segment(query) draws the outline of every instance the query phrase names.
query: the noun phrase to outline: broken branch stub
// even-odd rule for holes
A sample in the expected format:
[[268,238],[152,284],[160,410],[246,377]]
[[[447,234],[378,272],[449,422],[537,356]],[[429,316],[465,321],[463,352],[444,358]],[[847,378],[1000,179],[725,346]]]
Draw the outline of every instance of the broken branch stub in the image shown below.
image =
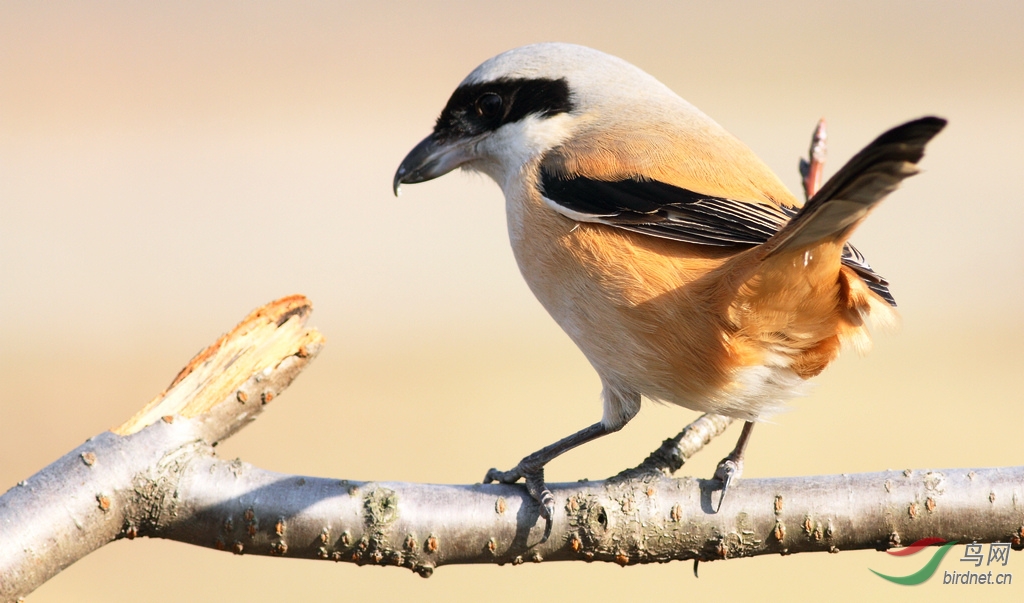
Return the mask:
[[314,329],[306,329],[305,324],[312,311],[312,304],[304,296],[294,295],[272,302],[252,312],[233,329],[194,357],[179,373],[165,391],[157,396],[129,420],[111,431],[122,436],[130,435],[162,418],[177,416],[185,419],[206,416],[214,436],[210,443],[215,443],[228,437],[254,418],[278,391],[283,390],[324,344],[324,337]]
[[0,496],[0,601],[17,600],[82,557],[116,539],[143,536],[159,537],[170,521],[188,521],[189,501],[181,498],[178,488],[182,475],[199,459],[213,459],[213,446],[251,422],[273,398],[283,391],[321,349],[325,339],[316,331],[305,327],[312,305],[303,296],[290,296],[264,305],[198,355],[178,375],[166,390],[120,427],[94,437]]

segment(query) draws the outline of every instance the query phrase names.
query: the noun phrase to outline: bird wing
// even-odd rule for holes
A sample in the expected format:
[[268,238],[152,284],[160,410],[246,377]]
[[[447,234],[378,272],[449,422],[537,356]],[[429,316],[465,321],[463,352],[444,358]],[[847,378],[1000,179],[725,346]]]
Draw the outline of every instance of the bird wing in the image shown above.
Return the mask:
[[[660,181],[630,177],[609,181],[580,176],[567,175],[548,169],[542,162],[538,183],[542,197],[555,210],[577,221],[600,223],[647,235],[693,244],[745,248],[765,243],[797,214],[798,208],[785,205],[740,201],[718,196],[703,194]],[[888,282],[873,270],[859,251],[847,243],[843,250],[842,263],[854,270],[870,289],[891,305],[895,306],[895,301],[888,289]]]
[[726,198],[702,194],[659,181],[630,178],[613,181],[598,180],[580,176],[567,178],[556,175],[542,168],[540,182],[542,195],[556,210],[580,221],[598,222],[650,235],[690,243],[721,246],[752,245],[763,243],[790,219],[780,206],[736,201]]

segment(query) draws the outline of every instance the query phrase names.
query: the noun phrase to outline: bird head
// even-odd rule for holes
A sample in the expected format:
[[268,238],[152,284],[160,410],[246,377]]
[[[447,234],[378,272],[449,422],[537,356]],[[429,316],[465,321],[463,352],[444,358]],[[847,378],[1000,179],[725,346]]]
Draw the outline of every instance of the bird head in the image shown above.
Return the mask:
[[[601,181],[658,181],[696,193],[752,202],[797,205],[797,200],[749,148],[654,77],[622,59],[583,46],[561,43],[541,43],[513,49],[485,61],[460,83],[439,116],[433,131],[404,158],[392,181],[396,195],[401,184],[429,181],[460,167],[489,175],[501,186],[507,197],[538,179],[539,172],[565,180],[580,177]],[[575,219],[585,219],[569,210],[555,208]]]
[[393,183],[396,195],[401,184],[422,182],[439,177],[459,167],[486,173],[502,186],[527,163],[566,141],[587,124],[608,124],[633,111],[639,99],[650,109],[659,99],[692,108],[653,77],[623,60],[583,46],[560,43],[541,43],[517,48],[493,57],[479,66],[459,84],[439,116],[433,131],[408,154],[396,172]]

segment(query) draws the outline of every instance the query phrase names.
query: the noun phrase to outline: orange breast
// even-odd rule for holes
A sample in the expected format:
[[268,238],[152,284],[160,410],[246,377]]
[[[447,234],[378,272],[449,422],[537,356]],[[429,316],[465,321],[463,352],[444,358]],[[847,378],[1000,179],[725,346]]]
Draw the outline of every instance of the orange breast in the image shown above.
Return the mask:
[[524,201],[508,203],[509,227],[515,255],[525,278],[535,295],[593,364],[607,385],[695,409],[752,419],[796,394],[802,381],[819,373],[837,355],[842,341],[862,330],[863,286],[857,288],[839,266],[841,246],[824,247],[799,258],[780,256],[762,262],[757,250],[683,244],[599,224],[575,222],[549,209],[537,195],[522,195]]

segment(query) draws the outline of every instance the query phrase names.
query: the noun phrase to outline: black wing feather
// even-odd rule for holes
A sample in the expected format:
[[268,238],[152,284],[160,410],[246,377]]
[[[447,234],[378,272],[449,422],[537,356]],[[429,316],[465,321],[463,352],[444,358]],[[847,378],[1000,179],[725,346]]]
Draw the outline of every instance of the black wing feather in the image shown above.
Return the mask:
[[[603,223],[639,233],[698,245],[750,247],[764,243],[798,212],[799,208],[737,201],[727,198],[705,195],[659,181],[630,178],[616,181],[604,181],[581,177],[563,178],[541,168],[541,194],[552,202],[570,211]],[[847,243],[843,250],[842,263],[855,271],[868,287],[892,306],[897,305],[888,288],[888,282],[873,270],[859,251]]]

